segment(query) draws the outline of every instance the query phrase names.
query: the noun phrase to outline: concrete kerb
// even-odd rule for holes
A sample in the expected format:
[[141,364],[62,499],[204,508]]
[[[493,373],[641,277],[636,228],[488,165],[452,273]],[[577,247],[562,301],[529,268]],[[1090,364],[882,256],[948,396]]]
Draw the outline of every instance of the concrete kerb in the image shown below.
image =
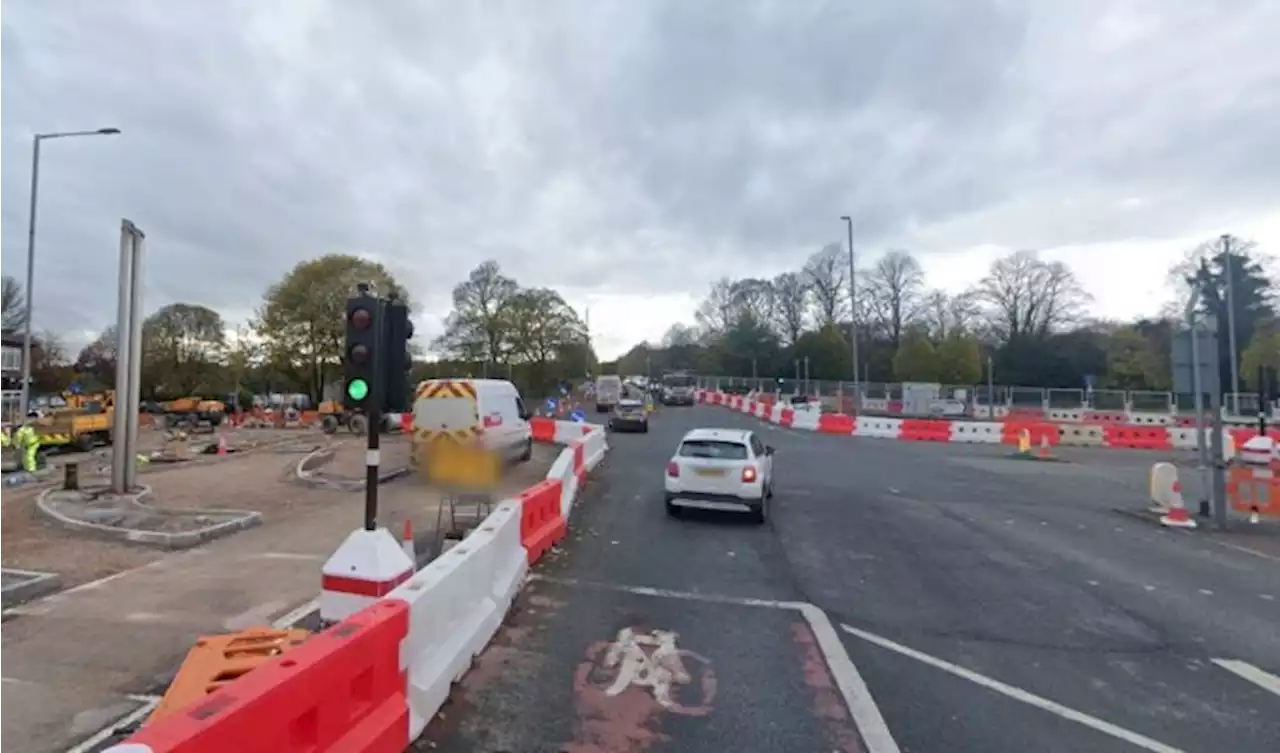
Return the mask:
[[[313,450],[298,460],[294,467],[294,479],[301,484],[314,488],[320,488],[341,491],[359,491],[365,488],[365,478],[336,477],[327,475],[319,471],[336,457],[336,449],[328,444]],[[386,470],[379,473],[379,484],[387,483],[408,474],[411,468],[403,467]]]
[[229,509],[202,509],[178,511],[163,510],[146,504],[142,501],[152,495],[150,487],[143,486],[136,493],[124,495],[112,495],[122,510],[165,519],[192,519],[223,518],[212,523],[199,526],[191,530],[173,532],[142,529],[94,522],[76,518],[57,508],[57,501],[50,498],[64,491],[58,488],[44,489],[36,499],[37,509],[56,523],[72,531],[168,550],[187,549],[209,541],[260,525],[263,519],[259,512]]
[[4,582],[0,599],[3,608],[7,609],[61,590],[62,584],[60,576],[56,573],[5,568],[2,573]]

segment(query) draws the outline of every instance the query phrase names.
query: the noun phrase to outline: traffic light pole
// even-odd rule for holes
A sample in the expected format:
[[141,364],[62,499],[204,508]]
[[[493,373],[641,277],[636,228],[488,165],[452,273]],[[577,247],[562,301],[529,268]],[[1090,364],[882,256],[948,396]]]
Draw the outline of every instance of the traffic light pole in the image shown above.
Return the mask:
[[367,413],[366,487],[365,492],[364,529],[373,532],[377,527],[379,472],[380,466],[380,430],[382,422],[382,405],[385,380],[386,341],[384,324],[388,310],[385,301],[378,299],[373,312],[373,330],[375,339],[372,356],[373,367]]

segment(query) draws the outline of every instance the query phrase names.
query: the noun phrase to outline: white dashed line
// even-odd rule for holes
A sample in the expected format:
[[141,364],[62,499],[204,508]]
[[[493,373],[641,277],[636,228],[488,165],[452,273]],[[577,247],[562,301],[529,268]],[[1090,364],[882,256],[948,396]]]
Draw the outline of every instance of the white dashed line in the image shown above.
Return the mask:
[[1280,678],[1244,661],[1238,660],[1219,659],[1215,658],[1211,662],[1250,682],[1255,684],[1276,695],[1280,696]]
[[1181,749],[1170,746],[1140,734],[1034,694],[895,642],[875,634],[846,625],[841,625],[844,631],[876,645],[916,660],[1011,698],[1155,753],[1184,753]]

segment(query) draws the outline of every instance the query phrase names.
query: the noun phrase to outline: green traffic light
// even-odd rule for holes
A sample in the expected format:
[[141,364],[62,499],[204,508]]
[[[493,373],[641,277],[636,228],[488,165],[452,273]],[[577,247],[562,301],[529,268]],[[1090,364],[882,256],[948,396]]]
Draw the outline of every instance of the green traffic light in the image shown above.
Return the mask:
[[356,378],[350,381],[347,387],[347,393],[350,398],[358,401],[363,400],[367,397],[369,390],[368,383],[363,379]]

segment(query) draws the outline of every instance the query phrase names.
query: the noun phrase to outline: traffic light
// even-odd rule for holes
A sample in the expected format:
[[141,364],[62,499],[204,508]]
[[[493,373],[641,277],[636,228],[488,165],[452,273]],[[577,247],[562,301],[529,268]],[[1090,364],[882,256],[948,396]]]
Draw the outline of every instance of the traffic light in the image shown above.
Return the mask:
[[375,382],[375,353],[378,346],[379,299],[365,292],[347,299],[346,324],[346,339],[343,364],[344,374],[343,405],[348,410],[361,410],[367,412],[371,409]]
[[408,342],[414,333],[407,306],[401,301],[392,297],[387,303],[385,309],[385,338],[383,342],[385,346],[384,370],[383,410],[394,413],[405,412],[411,409],[409,377],[409,373],[412,363],[408,348]]

